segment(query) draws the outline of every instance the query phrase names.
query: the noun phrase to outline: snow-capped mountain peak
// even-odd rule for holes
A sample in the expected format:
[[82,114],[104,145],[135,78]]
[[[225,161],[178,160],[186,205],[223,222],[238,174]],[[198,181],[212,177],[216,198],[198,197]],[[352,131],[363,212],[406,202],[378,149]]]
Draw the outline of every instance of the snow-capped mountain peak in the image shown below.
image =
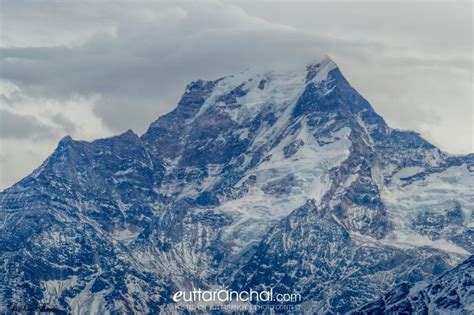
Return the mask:
[[309,312],[347,312],[374,299],[400,281],[416,282],[442,272],[474,252],[474,231],[472,223],[474,155],[455,157],[445,154],[415,133],[391,129],[363,97],[354,90],[331,59],[324,56],[312,64],[278,69],[250,69],[234,75],[208,81],[200,80],[190,83],[174,111],[159,117],[141,137],[129,132],[110,138],[87,142],[63,138],[55,151],[33,174],[0,194],[0,252],[5,266],[0,282],[0,311],[9,311],[12,307],[34,309],[42,305],[73,313],[154,312],[172,309],[172,293],[179,289],[222,286],[237,289],[273,287],[281,292],[299,292],[304,299],[301,305]]

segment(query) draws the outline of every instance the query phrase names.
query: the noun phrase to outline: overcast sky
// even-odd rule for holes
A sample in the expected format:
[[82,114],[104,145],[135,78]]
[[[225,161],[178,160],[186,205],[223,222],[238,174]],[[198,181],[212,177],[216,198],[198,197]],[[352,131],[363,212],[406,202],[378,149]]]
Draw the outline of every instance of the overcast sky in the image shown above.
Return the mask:
[[174,107],[188,82],[199,78],[212,79],[261,64],[288,64],[309,61],[322,54],[328,54],[338,65],[351,84],[364,96],[392,127],[415,130],[442,149],[453,154],[473,152],[473,43],[472,36],[473,10],[471,1],[303,1],[123,1],[42,1],[0,0],[1,60],[0,79],[0,189],[6,188],[31,172],[54,150],[59,139],[69,134],[75,139],[91,140],[116,134],[131,128],[140,135],[153,120]]

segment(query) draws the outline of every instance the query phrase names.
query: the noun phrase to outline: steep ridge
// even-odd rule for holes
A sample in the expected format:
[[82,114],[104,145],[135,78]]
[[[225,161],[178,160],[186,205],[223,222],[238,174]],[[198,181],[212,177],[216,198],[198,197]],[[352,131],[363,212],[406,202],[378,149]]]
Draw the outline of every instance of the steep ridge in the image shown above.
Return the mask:
[[303,298],[302,306],[309,312],[345,312],[371,301],[397,283],[420,281],[441,273],[474,252],[474,231],[472,213],[474,206],[474,155],[456,157],[447,155],[414,133],[392,129],[348,83],[332,60],[325,57],[310,65],[281,70],[250,70],[216,80],[191,82],[174,110],[155,121],[141,138],[130,131],[116,137],[87,142],[64,138],[50,157],[34,173],[0,194],[0,254],[5,267],[0,278],[0,311],[46,308],[76,312],[109,312],[120,311],[140,313],[170,309],[172,293],[179,289],[219,287],[230,287],[234,289],[273,287],[282,292],[299,292]]

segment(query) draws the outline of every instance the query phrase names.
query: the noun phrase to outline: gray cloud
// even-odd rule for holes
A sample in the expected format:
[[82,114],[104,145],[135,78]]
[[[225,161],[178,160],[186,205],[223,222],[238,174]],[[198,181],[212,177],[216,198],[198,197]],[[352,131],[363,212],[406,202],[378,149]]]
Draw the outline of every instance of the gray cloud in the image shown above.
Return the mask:
[[[75,47],[42,47],[8,48],[2,49],[3,77],[21,87],[24,93],[38,97],[66,99],[78,95],[100,95],[101,99],[97,102],[96,112],[108,126],[118,131],[132,127],[140,129],[149,122],[151,116],[158,116],[173,107],[177,97],[190,80],[200,78],[212,78],[232,73],[256,64],[266,63],[299,62],[303,59],[309,60],[327,51],[330,46],[341,46],[347,44],[329,38],[310,36],[293,30],[271,25],[261,21],[258,28],[249,30],[229,28],[220,29],[212,25],[187,33],[195,16],[189,16],[189,21],[158,23],[163,29],[159,32],[165,34],[173,33],[175,36],[163,35],[163,39],[155,32],[158,25],[141,22],[119,32],[117,36],[105,35],[98,35]],[[254,20],[242,15],[239,25],[249,23]],[[196,16],[206,15],[205,11]],[[221,23],[220,18],[216,23]]]
[[47,138],[53,137],[57,135],[57,132],[52,128],[42,123],[35,117],[31,115],[22,115],[18,114],[5,110],[0,110],[0,133],[3,138],[7,138],[22,139],[26,138],[30,139]]
[[70,119],[61,113],[51,114],[51,120],[56,124],[61,127],[61,129],[66,131],[69,135],[70,134],[76,131],[77,127],[75,123]]
[[[211,79],[234,73],[253,66],[309,62],[319,54],[328,54],[337,62],[348,79],[394,127],[417,130],[450,152],[472,152],[472,113],[472,87],[472,6],[470,2],[401,2],[380,3],[372,1],[263,2],[249,1],[167,1],[25,2],[4,0],[2,4],[2,46],[0,56],[2,80],[13,84],[32,101],[48,99],[62,105],[77,99],[93,100],[93,113],[106,127],[97,129],[96,137],[102,137],[107,128],[117,133],[130,128],[142,133],[151,121],[174,107],[186,84],[198,78]],[[85,126],[79,125],[65,104],[64,114],[45,108],[42,112],[61,134],[72,133],[80,137]],[[10,112],[23,106],[24,98],[13,95],[0,95]],[[8,137],[9,131],[0,129],[0,138]],[[41,124],[34,126],[30,116],[29,121],[31,128],[46,128]],[[42,130],[43,137],[50,136]]]
[[170,110],[189,81],[200,78],[214,78],[233,73],[260,64],[282,64],[308,62],[320,54],[333,53],[359,59],[370,58],[366,49],[379,50],[388,49],[384,45],[371,41],[358,42],[343,40],[327,36],[312,34],[250,16],[237,7],[214,2],[203,5],[160,3],[155,14],[147,15],[143,10],[135,8],[126,16],[114,16],[115,5],[108,3],[101,4],[101,8],[109,8],[115,24],[114,34],[99,33],[77,45],[67,46],[2,48],[3,77],[21,87],[24,93],[38,97],[65,99],[79,95],[100,95],[94,112],[113,130],[120,131],[130,128],[142,131],[150,121],[150,117],[155,117]]

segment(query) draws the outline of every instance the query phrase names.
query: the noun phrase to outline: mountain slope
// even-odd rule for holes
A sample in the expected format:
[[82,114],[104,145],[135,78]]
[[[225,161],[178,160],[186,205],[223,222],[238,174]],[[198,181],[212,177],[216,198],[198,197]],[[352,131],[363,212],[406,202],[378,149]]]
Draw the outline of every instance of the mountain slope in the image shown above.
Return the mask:
[[385,313],[396,314],[406,314],[410,313],[423,314],[472,314],[474,311],[474,256],[470,256],[465,262],[428,282],[423,282],[414,284],[404,283],[398,286],[376,301],[362,307],[352,314],[381,314]]
[[303,294],[302,306],[309,312],[345,312],[373,300],[383,291],[402,281],[415,282],[440,274],[473,252],[474,155],[455,157],[445,154],[414,132],[393,130],[349,84],[334,63],[326,57],[311,65],[279,70],[245,71],[236,75],[211,81],[197,81],[188,85],[176,108],[152,123],[146,133],[139,137],[130,131],[118,136],[92,142],[74,141],[69,136],[62,140],[53,154],[34,173],[0,194],[0,254],[5,267],[0,278],[0,310],[49,308],[76,312],[149,312],[170,309],[172,292],[193,288],[229,287],[237,290],[272,286],[283,292]]

